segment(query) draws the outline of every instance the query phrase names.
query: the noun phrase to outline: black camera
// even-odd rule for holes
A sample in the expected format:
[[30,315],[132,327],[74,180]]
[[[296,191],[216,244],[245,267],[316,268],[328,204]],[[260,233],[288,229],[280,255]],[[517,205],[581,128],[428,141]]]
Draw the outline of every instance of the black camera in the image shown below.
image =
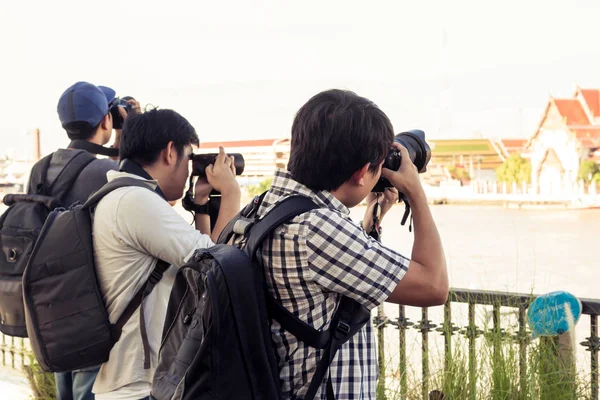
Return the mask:
[[134,97],[126,96],[122,98],[115,98],[109,105],[109,110],[111,114],[113,122],[113,129],[121,129],[124,122],[123,118],[119,112],[118,107],[123,107],[127,113],[132,112],[134,105],[127,102],[130,100],[134,100]]
[[[431,150],[425,139],[425,134],[423,130],[414,129],[399,134],[395,136],[394,142],[399,143],[407,149],[410,159],[417,168],[419,173],[424,173],[431,157]],[[397,171],[400,167],[401,163],[401,154],[399,150],[393,148],[384,160],[383,167],[388,169]],[[382,192],[387,188],[392,187],[391,183],[386,178],[381,178],[373,189],[372,192]]]
[[[182,207],[188,211],[193,211],[194,207],[194,202],[192,193],[193,187],[193,176],[206,176],[206,166],[214,164],[219,153],[205,153],[203,154],[191,154],[190,159],[192,162],[192,172],[190,178],[188,191],[185,194],[182,200]],[[208,204],[211,230],[213,229],[217,219],[220,207],[221,198],[219,192],[213,189],[209,196],[209,200]],[[232,153],[227,156],[234,156],[234,165],[236,169],[236,175],[240,175],[244,172],[245,162],[242,154],[236,153]]]
[[[205,170],[208,165],[214,164],[219,153],[206,153],[204,154],[191,154],[190,158],[192,161],[192,176],[206,176]],[[236,175],[240,175],[244,172],[245,163],[242,154],[238,153],[232,153],[227,156],[234,156],[234,163],[236,170]]]

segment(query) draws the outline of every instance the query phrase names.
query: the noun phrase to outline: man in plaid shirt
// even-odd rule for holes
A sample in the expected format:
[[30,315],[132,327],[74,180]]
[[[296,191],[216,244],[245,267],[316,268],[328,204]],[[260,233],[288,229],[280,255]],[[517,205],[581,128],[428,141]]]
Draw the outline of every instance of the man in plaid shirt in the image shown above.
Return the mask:
[[[290,158],[287,171],[277,170],[273,182],[258,211],[259,216],[264,215],[279,201],[291,195],[305,195],[322,207],[302,214],[276,229],[260,250],[270,293],[299,318],[319,330],[327,329],[342,295],[353,298],[371,310],[385,301],[422,307],[445,304],[448,293],[448,278],[442,244],[415,167],[410,160],[406,148],[393,142],[394,134],[390,120],[374,103],[351,92],[331,89],[316,95],[297,112],[292,129]],[[373,326],[370,322],[339,349],[315,399],[376,399],[377,358]],[[271,327],[280,373],[284,399],[303,399],[323,351],[304,345],[273,320]],[[373,225],[372,217],[377,195],[370,192],[382,175],[396,187],[380,195],[381,218],[398,199],[398,191],[404,193],[411,204],[415,238],[410,259],[384,246],[367,234]],[[401,151],[402,160],[399,172],[382,168],[383,160],[393,145]],[[366,198],[368,205],[362,226],[353,222],[349,216],[349,210]]]

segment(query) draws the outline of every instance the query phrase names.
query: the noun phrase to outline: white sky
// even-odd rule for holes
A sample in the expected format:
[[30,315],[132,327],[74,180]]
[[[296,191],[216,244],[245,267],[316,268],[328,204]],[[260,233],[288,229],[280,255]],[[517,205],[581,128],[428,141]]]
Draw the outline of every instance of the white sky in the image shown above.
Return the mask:
[[[26,132],[38,126],[42,131],[44,154],[69,143],[56,115],[56,104],[62,91],[79,79],[112,87],[122,96],[131,95],[143,102],[174,109],[190,120],[204,141],[288,137],[294,112],[315,93],[333,87],[350,89],[375,101],[390,117],[397,131],[421,127],[433,138],[471,137],[477,133],[492,137],[523,137],[533,134],[550,94],[556,97],[573,95],[576,83],[583,87],[600,87],[600,2],[592,0],[416,1],[178,1],[130,0],[76,1],[58,0],[52,1],[0,0],[0,154],[12,147],[30,152],[32,139]],[[443,52],[443,31],[448,45]]]

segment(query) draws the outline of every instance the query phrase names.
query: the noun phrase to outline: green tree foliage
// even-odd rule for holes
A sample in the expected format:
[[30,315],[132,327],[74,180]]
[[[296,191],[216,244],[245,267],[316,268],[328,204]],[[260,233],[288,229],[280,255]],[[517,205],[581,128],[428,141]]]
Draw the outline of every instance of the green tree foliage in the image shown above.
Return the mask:
[[452,165],[448,167],[448,172],[449,172],[452,179],[459,180],[461,181],[461,184],[466,184],[471,180],[469,172],[464,166],[460,165]]
[[270,188],[273,180],[272,178],[267,178],[260,182],[259,184],[250,186],[247,187],[247,191],[249,195],[254,196],[260,195],[262,193]]
[[578,174],[578,179],[583,181],[587,184],[593,181],[596,182],[600,182],[600,167],[595,161],[591,160],[586,160],[581,163]]
[[508,157],[501,166],[496,169],[496,177],[499,182],[506,182],[510,184],[514,182],[519,184],[524,182],[526,183],[530,183],[532,169],[530,161],[515,153]]

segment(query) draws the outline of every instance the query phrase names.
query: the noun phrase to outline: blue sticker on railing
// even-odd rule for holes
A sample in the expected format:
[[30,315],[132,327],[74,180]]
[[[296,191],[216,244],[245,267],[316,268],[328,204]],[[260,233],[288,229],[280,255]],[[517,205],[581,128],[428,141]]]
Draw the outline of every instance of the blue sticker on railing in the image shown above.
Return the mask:
[[570,293],[563,291],[555,291],[538,297],[534,300],[528,309],[527,314],[527,320],[528,324],[532,330],[532,334],[534,338],[541,336],[555,336],[566,332],[573,328],[578,321],[582,311],[582,305],[580,300]]

